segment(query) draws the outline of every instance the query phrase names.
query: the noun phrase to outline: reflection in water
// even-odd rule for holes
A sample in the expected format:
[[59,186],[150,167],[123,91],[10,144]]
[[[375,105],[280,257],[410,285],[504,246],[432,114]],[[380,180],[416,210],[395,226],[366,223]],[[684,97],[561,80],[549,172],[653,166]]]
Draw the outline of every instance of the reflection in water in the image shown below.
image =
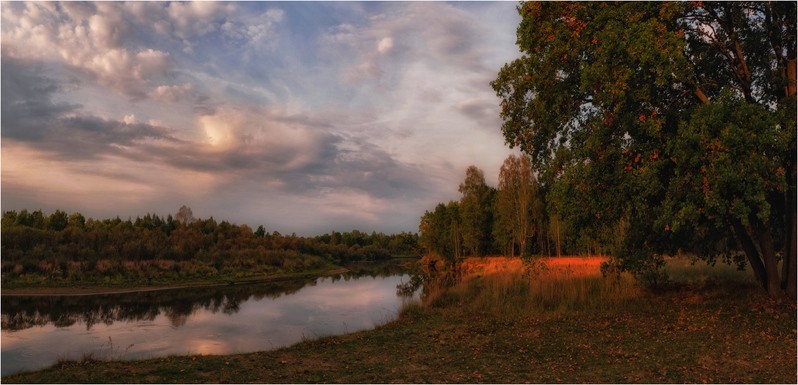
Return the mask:
[[218,287],[181,289],[109,295],[45,297],[2,297],[2,375],[53,365],[59,359],[77,359],[89,355],[97,359],[132,359],[177,354],[230,354],[272,349],[296,343],[304,339],[351,332],[369,328],[394,319],[406,298],[396,294],[397,285],[408,280],[409,276],[372,272],[371,276],[361,277],[351,273],[325,278]]
[[184,325],[187,317],[199,310],[205,310],[214,313],[220,312],[231,315],[238,311],[240,303],[252,299],[274,298],[295,293],[306,285],[314,285],[316,280],[295,280],[239,286],[165,290],[119,294],[80,296],[40,296],[20,297],[16,296],[2,297],[2,330],[19,330],[52,323],[55,327],[68,327],[77,323],[84,325],[87,331],[97,324],[111,325],[116,321],[152,321],[160,314],[164,314],[175,328]]

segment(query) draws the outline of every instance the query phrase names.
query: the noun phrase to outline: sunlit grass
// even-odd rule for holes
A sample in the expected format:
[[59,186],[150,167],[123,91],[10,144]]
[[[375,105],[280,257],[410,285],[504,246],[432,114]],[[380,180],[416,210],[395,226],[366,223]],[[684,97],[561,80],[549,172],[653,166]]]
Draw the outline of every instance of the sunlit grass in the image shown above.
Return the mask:
[[467,259],[462,265],[463,276],[461,281],[452,287],[430,287],[424,303],[430,306],[440,307],[454,304],[471,307],[474,311],[485,312],[516,313],[548,311],[561,311],[604,308],[616,306],[640,295],[641,289],[630,275],[624,273],[618,277],[604,278],[600,271],[600,264],[607,258],[599,257],[572,257],[533,259],[525,262],[519,258],[492,257]]
[[[607,257],[584,257],[535,258],[525,261],[520,258],[497,257],[467,258],[461,265],[462,279],[455,285],[450,287],[431,285],[424,302],[424,306],[443,307],[453,305],[470,307],[473,311],[522,314],[528,312],[552,311],[599,310],[611,308],[629,308],[650,293],[647,287],[628,273],[604,277],[599,267]],[[757,286],[756,282],[749,270],[740,271],[737,267],[721,263],[709,265],[703,262],[692,263],[688,258],[668,258],[664,269],[670,279],[670,285],[703,288],[722,284],[726,287]]]

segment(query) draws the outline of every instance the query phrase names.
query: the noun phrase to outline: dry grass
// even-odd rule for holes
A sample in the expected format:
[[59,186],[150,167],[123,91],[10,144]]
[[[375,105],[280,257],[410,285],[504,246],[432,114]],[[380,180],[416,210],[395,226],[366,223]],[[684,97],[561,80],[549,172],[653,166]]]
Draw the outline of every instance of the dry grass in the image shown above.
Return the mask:
[[796,383],[796,315],[794,303],[784,303],[767,297],[758,287],[745,284],[745,275],[727,267],[691,266],[676,260],[668,266],[674,279],[687,279],[695,283],[678,285],[661,292],[647,292],[623,274],[616,282],[602,278],[599,268],[600,258],[564,258],[547,260],[531,270],[519,260],[504,258],[467,259],[462,266],[469,271],[460,283],[447,290],[433,289],[423,305],[408,306],[398,320],[372,330],[306,342],[276,351],[227,356],[169,357],[135,362],[111,362],[93,361],[65,363],[46,370],[4,377],[1,382],[108,382],[204,383],[219,382],[254,383],[529,383]]
[[[533,260],[537,263],[541,264],[547,275],[562,277],[596,277],[601,276],[600,267],[601,263],[607,261],[607,257],[602,257],[594,256],[588,257],[568,256],[570,257],[546,258],[541,258]],[[460,266],[465,276],[480,275],[487,275],[499,273],[522,272],[527,268],[522,259],[499,256],[492,257],[472,258],[465,259]]]
[[483,258],[469,258],[462,262],[460,269],[463,275],[461,281],[453,287],[430,287],[424,303],[435,308],[456,303],[472,307],[474,311],[484,311],[514,313],[533,311],[562,311],[586,309],[605,308],[620,305],[633,298],[640,297],[641,289],[627,273],[615,278],[603,278],[599,266],[607,259],[603,257],[566,257],[533,259],[525,262],[518,258],[498,257],[487,257]]

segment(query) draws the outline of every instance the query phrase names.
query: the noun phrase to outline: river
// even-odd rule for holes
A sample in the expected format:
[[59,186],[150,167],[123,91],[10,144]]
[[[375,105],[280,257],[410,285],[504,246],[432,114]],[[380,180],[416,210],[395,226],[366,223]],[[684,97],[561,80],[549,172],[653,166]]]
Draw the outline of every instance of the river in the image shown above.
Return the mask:
[[325,278],[218,287],[166,290],[111,295],[2,297],[2,334],[0,338],[2,375],[48,367],[61,360],[79,360],[85,357],[97,359],[126,360],[175,355],[220,355],[270,350],[294,344],[303,340],[370,329],[395,319],[404,303],[418,299],[397,294],[397,285],[410,279],[408,275],[398,274],[371,276],[346,275]]

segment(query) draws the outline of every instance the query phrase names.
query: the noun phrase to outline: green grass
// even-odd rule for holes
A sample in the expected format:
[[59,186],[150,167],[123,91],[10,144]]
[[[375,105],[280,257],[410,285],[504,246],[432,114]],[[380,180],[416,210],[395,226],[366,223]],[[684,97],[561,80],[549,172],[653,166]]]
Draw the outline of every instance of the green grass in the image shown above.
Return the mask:
[[[449,290],[431,289],[424,303],[407,306],[398,320],[369,331],[309,341],[275,351],[225,356],[191,356],[159,358],[134,362],[85,360],[78,362],[62,362],[50,369],[4,377],[1,382],[205,383],[209,382],[270,383],[375,383],[394,382],[417,383],[459,382],[546,383],[695,383],[699,382],[796,383],[796,310],[794,302],[770,299],[746,277],[708,271],[698,274],[720,274],[716,279],[694,279],[675,264],[668,273],[674,283],[653,293],[633,284],[627,276],[617,283],[594,276],[547,273],[528,275],[515,271],[473,276]],[[695,265],[694,269],[713,269]]]

